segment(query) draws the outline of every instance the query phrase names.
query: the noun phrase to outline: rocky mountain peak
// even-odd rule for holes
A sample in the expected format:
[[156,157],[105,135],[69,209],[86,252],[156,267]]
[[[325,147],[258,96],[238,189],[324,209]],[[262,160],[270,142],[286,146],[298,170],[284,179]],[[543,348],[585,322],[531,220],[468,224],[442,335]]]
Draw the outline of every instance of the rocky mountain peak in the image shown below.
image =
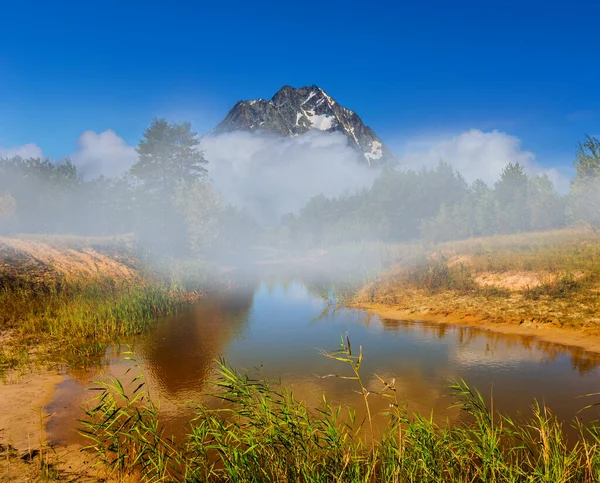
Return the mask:
[[371,128],[365,126],[360,118],[355,112],[345,108],[338,103],[322,89],[315,85],[298,88],[285,85],[269,101],[262,99],[239,101],[229,112],[225,118],[211,133],[215,134],[240,130],[265,130],[284,136],[294,137],[305,133],[311,129],[316,129],[327,132],[341,132],[348,137],[349,144],[361,152],[369,165],[387,162],[394,157]]

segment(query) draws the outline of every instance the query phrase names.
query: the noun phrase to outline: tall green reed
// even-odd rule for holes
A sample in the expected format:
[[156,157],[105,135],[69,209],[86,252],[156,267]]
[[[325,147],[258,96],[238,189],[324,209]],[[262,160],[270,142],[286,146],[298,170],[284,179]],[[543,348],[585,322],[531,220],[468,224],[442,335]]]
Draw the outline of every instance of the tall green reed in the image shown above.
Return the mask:
[[[100,391],[100,395],[95,399],[93,407],[86,411],[86,419],[79,420],[83,428],[79,431],[90,443],[83,449],[93,451],[96,456],[95,466],[101,466],[108,477],[115,477],[120,480],[126,477],[150,482],[159,481],[177,481],[181,474],[181,452],[174,441],[165,436],[165,427],[160,423],[159,407],[155,405],[145,389],[144,375],[141,373],[132,379],[129,385],[125,388],[117,378],[108,383],[99,383],[91,390]],[[132,352],[125,352],[125,359],[133,361]]]
[[[461,380],[450,385],[458,407],[466,417],[441,424],[420,415],[410,415],[404,410],[394,381],[379,380],[383,389],[374,391],[367,388],[360,373],[363,356],[361,348],[356,355],[346,335],[337,351],[323,353],[327,357],[349,365],[353,375],[328,375],[346,379],[360,388],[368,415],[365,422],[357,422],[355,409],[332,405],[324,396],[317,407],[309,407],[295,396],[293,390],[260,374],[254,377],[236,370],[222,360],[218,361],[218,374],[213,387],[217,405],[198,404],[186,438],[178,443],[166,437],[159,410],[147,396],[139,396],[144,386],[134,378],[135,388],[130,395],[117,381],[102,387],[98,403],[84,422],[84,431],[101,464],[123,476],[135,474],[140,481],[230,482],[455,482],[598,482],[600,473],[600,430],[596,425],[585,426],[577,422],[577,440],[567,442],[561,422],[544,406],[535,402],[529,419],[520,423],[496,411],[486,403],[480,393]],[[372,397],[384,397],[388,402],[387,425],[379,434],[374,433],[370,404]]]
[[[0,357],[0,371],[10,369],[19,360],[13,355],[36,348],[36,357],[66,363],[73,367],[84,367],[101,361],[107,345],[146,331],[158,318],[175,313],[197,298],[195,294],[178,287],[171,287],[159,280],[136,278],[121,280],[99,277],[88,280],[66,282],[62,277],[41,282],[33,280],[20,280],[0,286],[0,329],[11,331],[10,356]],[[2,353],[9,354],[8,345]]]

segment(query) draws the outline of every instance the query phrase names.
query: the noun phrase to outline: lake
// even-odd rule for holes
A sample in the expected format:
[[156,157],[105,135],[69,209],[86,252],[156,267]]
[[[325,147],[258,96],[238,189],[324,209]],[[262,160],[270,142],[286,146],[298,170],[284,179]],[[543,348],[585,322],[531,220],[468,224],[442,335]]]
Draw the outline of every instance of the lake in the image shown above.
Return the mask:
[[[152,331],[131,341],[135,351],[136,364],[128,360],[115,348],[108,350],[108,366],[94,371],[72,373],[58,388],[54,399],[47,409],[52,415],[48,423],[49,438],[58,444],[80,441],[73,418],[82,417],[81,405],[95,395],[86,390],[96,381],[115,376],[125,383],[141,370],[145,376],[151,396],[160,406],[163,419],[172,433],[178,434],[193,415],[192,403],[213,401],[207,394],[215,389],[208,383],[215,374],[216,360],[222,356],[234,367],[256,374],[260,371],[268,378],[278,378],[308,405],[317,406],[324,393],[330,402],[356,408],[359,419],[364,415],[364,405],[355,382],[328,375],[350,375],[350,368],[339,362],[325,358],[319,350],[337,350],[341,336],[348,334],[355,352],[362,345],[364,357],[361,373],[369,389],[378,390],[381,386],[374,373],[386,380],[395,379],[399,397],[404,402],[409,413],[433,414],[440,421],[459,417],[458,409],[450,407],[454,401],[448,386],[451,381],[461,378],[482,392],[487,401],[492,395],[494,408],[520,419],[527,413],[535,399],[545,402],[562,420],[569,421],[578,416],[584,420],[597,419],[597,410],[577,412],[590,403],[600,401],[600,397],[578,397],[600,391],[600,356],[582,350],[540,341],[532,337],[501,334],[479,329],[427,322],[408,322],[389,320],[359,310],[329,306],[322,288],[297,280],[250,283],[231,293],[214,294],[178,316],[159,321]],[[387,407],[387,401],[373,393],[369,397],[373,412],[379,413]],[[375,424],[383,424],[384,416],[378,416]]]

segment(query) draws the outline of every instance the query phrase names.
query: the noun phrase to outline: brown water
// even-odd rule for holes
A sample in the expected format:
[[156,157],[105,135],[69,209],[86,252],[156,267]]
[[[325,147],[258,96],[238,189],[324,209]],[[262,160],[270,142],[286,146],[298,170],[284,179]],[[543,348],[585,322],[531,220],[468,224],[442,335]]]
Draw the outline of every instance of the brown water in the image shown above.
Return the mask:
[[[434,323],[391,321],[351,309],[327,310],[327,302],[301,282],[262,284],[236,293],[210,297],[184,314],[160,322],[152,332],[136,340],[134,346],[138,363],[145,374],[152,397],[160,403],[162,416],[174,433],[180,433],[185,424],[193,415],[190,404],[200,401],[207,402],[207,381],[214,373],[216,359],[223,356],[235,367],[250,370],[262,364],[266,377],[281,377],[285,384],[292,387],[299,399],[316,405],[324,392],[333,403],[357,407],[360,416],[362,409],[362,398],[353,382],[336,378],[319,378],[330,373],[348,374],[348,367],[320,356],[319,349],[332,350],[338,348],[340,335],[348,333],[354,347],[362,345],[365,359],[361,371],[369,386],[378,387],[374,372],[385,379],[395,378],[401,399],[405,402],[409,411],[428,415],[432,410],[438,418],[456,417],[457,409],[448,409],[453,400],[447,387],[450,380],[462,378],[482,392],[487,399],[493,394],[494,407],[517,418],[527,414],[534,399],[545,402],[562,420],[571,421],[584,406],[600,399],[577,397],[600,391],[600,357],[582,350],[543,342],[530,337],[500,334],[482,330]],[[126,373],[133,365],[113,350],[109,354],[110,363],[105,370],[93,373],[73,374],[59,387],[54,400],[47,409],[53,414],[48,423],[51,440],[64,443],[77,441],[74,419],[82,416],[81,407],[92,395],[86,390],[94,380],[115,376],[124,381],[131,379],[135,371]],[[384,409],[386,403],[373,395],[371,405],[376,412]],[[589,410],[578,415],[583,420],[597,419],[599,411]]]

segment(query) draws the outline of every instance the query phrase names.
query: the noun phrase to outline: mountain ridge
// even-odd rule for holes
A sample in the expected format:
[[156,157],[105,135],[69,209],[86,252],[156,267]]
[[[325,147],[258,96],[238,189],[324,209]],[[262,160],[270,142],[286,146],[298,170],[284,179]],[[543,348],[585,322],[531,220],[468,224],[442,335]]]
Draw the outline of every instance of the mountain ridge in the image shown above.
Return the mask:
[[301,135],[312,129],[316,129],[325,132],[342,132],[348,139],[349,145],[360,151],[369,165],[379,165],[393,159],[393,155],[373,130],[364,124],[356,112],[342,106],[318,86],[314,85],[296,88],[285,84],[269,101],[262,98],[251,100],[241,100],[236,103],[226,116],[209,134],[217,134],[236,131],[270,131],[282,136],[293,137]]

